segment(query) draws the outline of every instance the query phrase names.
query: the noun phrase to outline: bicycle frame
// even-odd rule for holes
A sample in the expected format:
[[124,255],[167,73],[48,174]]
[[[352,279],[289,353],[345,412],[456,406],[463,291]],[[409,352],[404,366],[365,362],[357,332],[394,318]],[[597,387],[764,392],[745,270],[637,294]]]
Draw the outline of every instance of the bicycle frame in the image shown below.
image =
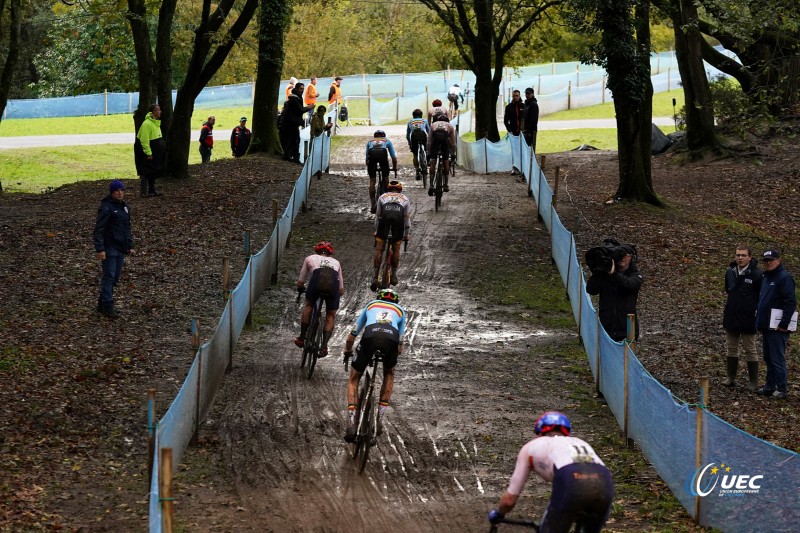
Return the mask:
[[[308,379],[310,379],[314,371],[321,347],[322,334],[326,317],[322,312],[322,308],[324,300],[323,294],[319,296],[313,306],[308,329],[306,333],[301,363],[301,369],[306,367],[306,362],[308,362],[308,366],[306,370]],[[298,294],[299,301],[301,294]]]

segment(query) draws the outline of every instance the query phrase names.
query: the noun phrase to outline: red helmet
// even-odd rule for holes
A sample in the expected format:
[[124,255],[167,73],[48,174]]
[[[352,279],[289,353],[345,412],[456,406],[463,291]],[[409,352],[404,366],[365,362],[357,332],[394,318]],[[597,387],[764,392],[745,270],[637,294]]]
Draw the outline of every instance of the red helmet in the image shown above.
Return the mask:
[[443,106],[442,105],[442,101],[438,99],[436,99],[432,102],[432,106],[435,107]]
[[334,255],[334,249],[332,245],[329,241],[321,241],[314,246],[314,251],[317,253],[327,253],[327,255]]
[[393,180],[388,183],[388,184],[386,188],[387,192],[402,192],[403,187],[401,183],[398,181]]

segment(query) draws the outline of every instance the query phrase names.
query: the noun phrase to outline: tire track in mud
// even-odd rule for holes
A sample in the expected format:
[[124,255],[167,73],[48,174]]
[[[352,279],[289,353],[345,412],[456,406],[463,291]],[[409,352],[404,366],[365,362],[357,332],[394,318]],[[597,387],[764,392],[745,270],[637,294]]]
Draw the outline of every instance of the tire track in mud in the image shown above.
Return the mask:
[[[549,336],[492,316],[486,303],[469,295],[463,288],[464,267],[476,254],[501,253],[504,243],[492,240],[491,219],[501,218],[501,225],[519,224],[503,220],[504,213],[531,208],[522,188],[515,186],[507,176],[477,176],[459,169],[439,212],[406,165],[399,173],[415,209],[411,240],[399,268],[401,302],[410,315],[405,350],[398,365],[394,393],[384,435],[373,449],[364,475],[359,476],[343,440],[346,374],[341,365],[341,348],[355,318],[370,297],[373,216],[369,215],[365,169],[345,164],[312,184],[308,213],[300,216],[279,272],[279,284],[263,295],[255,312],[256,330],[243,333],[234,355],[234,365],[201,432],[202,448],[188,451],[186,469],[177,476],[178,520],[189,530],[244,531],[472,531],[484,529],[484,511],[499,495],[508,479],[507,468],[496,468],[498,460],[510,462],[525,439],[532,412],[553,404],[544,399],[524,398],[525,408],[508,409],[509,394],[521,395],[510,383],[527,363],[530,347]],[[324,239],[333,241],[344,272],[346,285],[328,358],[320,360],[311,381],[300,375],[299,350],[291,343],[299,328],[299,310],[292,285],[302,260],[314,242]],[[501,431],[486,420],[497,417],[513,422]],[[354,152],[354,161],[360,161],[360,149]]]

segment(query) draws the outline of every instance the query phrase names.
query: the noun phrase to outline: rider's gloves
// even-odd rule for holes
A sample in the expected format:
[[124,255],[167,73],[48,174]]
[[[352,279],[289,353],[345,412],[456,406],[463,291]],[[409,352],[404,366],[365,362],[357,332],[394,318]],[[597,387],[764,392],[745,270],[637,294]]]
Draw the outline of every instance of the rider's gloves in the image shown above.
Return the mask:
[[488,521],[493,524],[497,524],[498,523],[502,520],[503,516],[503,514],[497,509],[492,509],[488,514]]
[[305,286],[300,286],[296,288],[299,295],[304,293],[306,290]]

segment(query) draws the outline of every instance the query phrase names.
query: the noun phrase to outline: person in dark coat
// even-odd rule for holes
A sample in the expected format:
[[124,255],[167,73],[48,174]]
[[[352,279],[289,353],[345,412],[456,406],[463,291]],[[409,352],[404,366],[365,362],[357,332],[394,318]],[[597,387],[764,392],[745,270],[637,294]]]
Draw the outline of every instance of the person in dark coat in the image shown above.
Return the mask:
[[[757,394],[777,399],[787,399],[788,395],[785,351],[790,332],[790,323],[796,311],[795,283],[793,277],[782,267],[779,250],[767,250],[763,254],[764,273],[756,311],[756,327],[762,333],[763,349],[763,356],[767,369],[766,384],[757,390]],[[779,311],[782,317],[776,316]],[[794,327],[796,329],[796,317]]]
[[300,163],[300,133],[299,129],[304,123],[304,114],[308,112],[314,106],[303,106],[303,100],[304,84],[298,82],[293,89],[289,97],[285,102],[281,113],[279,134],[284,154],[283,157],[285,160]]
[[125,187],[121,181],[115,180],[109,184],[109,194],[101,201],[93,234],[94,245],[98,257],[102,262],[102,268],[103,272],[98,303],[98,311],[110,318],[116,318],[120,316],[114,305],[113,294],[113,289],[119,281],[126,255],[134,253],[134,244],[131,231],[130,208],[124,199]]
[[230,140],[232,153],[233,157],[240,157],[246,154],[248,148],[251,140],[251,131],[246,127],[247,119],[246,117],[241,117],[239,125],[233,128]]
[[504,124],[507,131],[510,135],[518,136],[520,133],[520,129],[524,113],[525,106],[521,98],[520,91],[515,89],[512,93],[512,101],[505,107],[504,116]]
[[745,245],[739,245],[735,251],[735,260],[731,263],[725,274],[725,289],[727,296],[723,317],[723,327],[726,332],[726,344],[727,348],[726,369],[727,378],[723,385],[730,387],[734,386],[739,362],[739,348],[740,342],[746,357],[749,382],[748,388],[754,392],[757,388],[759,364],[756,353],[756,339],[755,314],[762,281],[763,273],[757,265],[757,260],[753,258],[751,248]]
[[525,88],[526,99],[524,103],[524,110],[522,128],[523,134],[528,144],[535,154],[536,150],[536,146],[538,127],[539,107],[532,88]]
[[624,340],[627,336],[627,314],[635,314],[635,340],[639,338],[639,322],[636,309],[638,294],[643,282],[643,277],[636,265],[635,250],[632,246],[626,245],[627,253],[619,259],[612,262],[608,272],[593,272],[586,284],[586,292],[591,295],[599,295],[599,320],[610,338],[618,342]]

